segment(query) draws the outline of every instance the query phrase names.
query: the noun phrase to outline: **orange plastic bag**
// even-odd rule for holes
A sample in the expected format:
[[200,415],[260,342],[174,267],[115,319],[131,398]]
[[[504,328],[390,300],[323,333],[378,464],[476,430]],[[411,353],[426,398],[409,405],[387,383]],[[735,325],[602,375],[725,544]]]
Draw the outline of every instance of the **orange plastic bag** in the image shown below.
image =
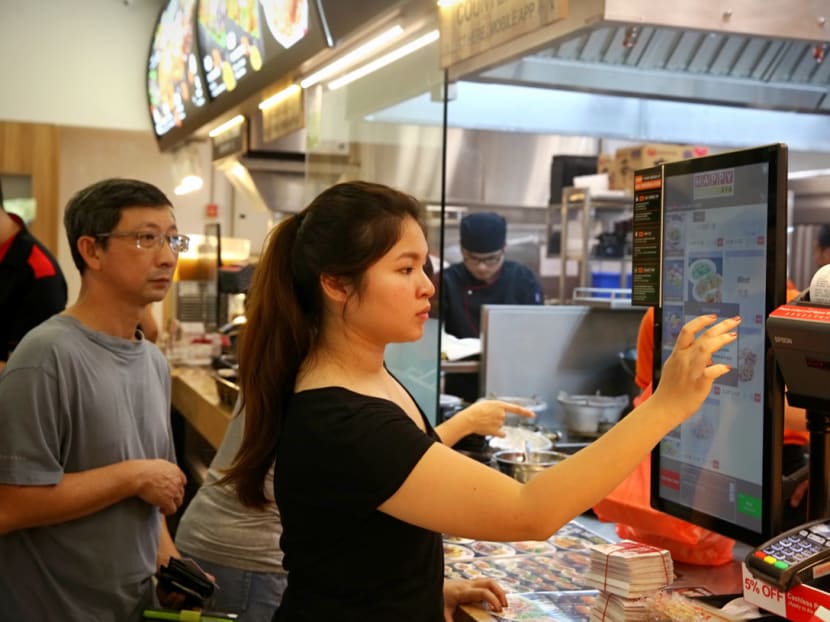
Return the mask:
[[[600,521],[617,522],[616,531],[621,538],[633,540],[669,550],[674,561],[699,565],[720,565],[733,560],[733,549],[735,541],[654,509],[650,505],[650,467],[650,455],[616,488],[604,499],[592,508]],[[636,401],[641,401],[650,395],[650,388]]]

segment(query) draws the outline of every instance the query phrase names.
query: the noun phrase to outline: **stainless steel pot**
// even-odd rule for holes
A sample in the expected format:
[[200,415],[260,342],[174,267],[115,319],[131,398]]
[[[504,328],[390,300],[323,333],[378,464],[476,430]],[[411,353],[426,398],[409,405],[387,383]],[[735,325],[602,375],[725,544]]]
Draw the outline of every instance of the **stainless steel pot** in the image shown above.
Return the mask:
[[524,451],[505,450],[494,453],[494,459],[500,471],[523,483],[528,481],[537,474],[549,467],[567,458],[566,454],[553,451],[530,451],[529,460]]
[[557,400],[563,407],[565,413],[566,425],[569,431],[584,435],[593,435],[598,433],[601,425],[608,426],[617,422],[622,412],[629,403],[629,395],[609,396],[603,396],[598,393],[594,395],[570,395],[560,390]]

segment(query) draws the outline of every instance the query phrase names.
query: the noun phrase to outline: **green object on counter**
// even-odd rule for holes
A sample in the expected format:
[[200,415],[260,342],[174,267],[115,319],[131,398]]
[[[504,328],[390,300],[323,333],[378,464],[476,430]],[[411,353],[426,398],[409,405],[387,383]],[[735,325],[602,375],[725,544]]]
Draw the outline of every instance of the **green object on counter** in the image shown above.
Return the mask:
[[236,614],[229,614],[206,611],[182,610],[150,609],[144,609],[143,614],[144,620],[168,620],[182,622],[225,622],[237,620]]

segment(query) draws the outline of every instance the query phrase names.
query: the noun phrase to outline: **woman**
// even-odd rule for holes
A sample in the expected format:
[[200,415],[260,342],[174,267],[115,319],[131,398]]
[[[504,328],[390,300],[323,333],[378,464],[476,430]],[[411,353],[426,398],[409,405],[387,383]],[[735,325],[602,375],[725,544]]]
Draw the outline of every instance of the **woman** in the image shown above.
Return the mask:
[[264,503],[263,480],[276,457],[275,493],[283,524],[282,545],[289,583],[274,620],[413,620],[435,622],[450,620],[457,604],[483,600],[495,611],[506,605],[505,593],[492,581],[477,584],[444,582],[441,533],[487,540],[544,539],[610,492],[664,435],[698,409],[715,379],[728,371],[727,365],[710,365],[713,352],[735,340],[739,317],[715,323],[714,315],[693,319],[683,329],[653,397],[589,446],[524,485],[443,445],[409,394],[384,366],[384,349],[387,343],[417,340],[421,336],[434,289],[424,270],[429,255],[417,200],[377,183],[347,182],[328,188],[300,213],[282,222],[272,235],[258,266],[250,293],[249,320],[240,345],[240,376],[247,418],[242,445],[225,479],[236,487],[241,500],[254,508]]
[[[266,501],[260,510],[252,510],[241,503],[234,488],[217,482],[236,454],[243,435],[245,412],[236,404],[235,413],[207,473],[205,481],[187,507],[177,526],[175,544],[182,556],[195,560],[201,568],[212,575],[220,587],[207,604],[213,610],[237,614],[239,622],[268,622],[279,605],[286,585],[286,575],[282,565],[283,555],[278,542],[282,531],[280,515],[273,497],[273,490],[264,490]],[[504,437],[503,425],[508,412],[531,418],[535,414],[528,409],[497,400],[482,400],[471,405],[435,428],[443,443],[452,445],[469,433]],[[266,487],[273,487],[273,469],[269,469],[265,482]]]

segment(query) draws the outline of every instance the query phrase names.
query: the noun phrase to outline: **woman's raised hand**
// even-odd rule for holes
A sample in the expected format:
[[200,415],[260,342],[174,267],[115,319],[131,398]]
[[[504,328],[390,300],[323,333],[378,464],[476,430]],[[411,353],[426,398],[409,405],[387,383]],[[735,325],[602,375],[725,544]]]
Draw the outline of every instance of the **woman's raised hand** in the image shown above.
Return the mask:
[[674,350],[663,366],[658,387],[653,396],[668,408],[677,410],[682,420],[688,417],[698,409],[709,393],[714,380],[730,371],[731,367],[726,364],[713,364],[713,354],[738,339],[736,329],[742,319],[738,316],[715,323],[718,317],[714,315],[703,315],[690,321],[684,325],[677,338]]

